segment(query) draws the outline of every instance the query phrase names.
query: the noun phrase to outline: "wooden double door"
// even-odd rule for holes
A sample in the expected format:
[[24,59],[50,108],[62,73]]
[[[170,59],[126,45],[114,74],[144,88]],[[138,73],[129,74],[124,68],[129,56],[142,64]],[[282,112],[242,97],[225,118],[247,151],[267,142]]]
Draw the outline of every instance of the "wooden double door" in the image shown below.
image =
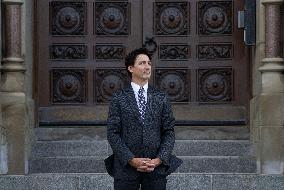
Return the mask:
[[39,0],[35,2],[36,16],[36,86],[35,90],[38,104],[38,123],[45,125],[57,123],[101,124],[107,119],[108,104],[113,92],[125,86],[129,81],[124,64],[124,58],[132,49],[144,46],[151,52],[153,59],[153,68],[151,84],[167,92],[173,104],[175,116],[179,120],[209,120],[214,117],[214,110],[222,110],[225,114],[216,118],[222,120],[233,118],[233,112],[238,112],[246,109],[249,96],[249,69],[248,56],[243,42],[243,31],[237,28],[237,11],[244,8],[244,0],[233,1],[169,0],[158,1],[152,0],[63,0],[59,1]]

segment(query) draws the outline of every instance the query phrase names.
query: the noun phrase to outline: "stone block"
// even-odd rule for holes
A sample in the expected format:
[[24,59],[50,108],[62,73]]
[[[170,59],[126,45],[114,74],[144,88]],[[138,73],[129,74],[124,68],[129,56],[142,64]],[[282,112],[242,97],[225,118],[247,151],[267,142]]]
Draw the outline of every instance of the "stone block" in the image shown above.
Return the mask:
[[80,183],[79,189],[82,190],[113,190],[113,178],[111,177],[107,174],[98,174],[92,175],[86,175],[79,177]]
[[38,141],[49,141],[70,140],[91,140],[89,141],[96,140],[106,140],[107,136],[107,130],[106,126],[99,126],[81,127],[77,126],[79,127],[74,126],[71,128],[67,126],[59,126],[61,127],[45,128],[36,128],[35,131],[36,136]]
[[283,190],[284,188],[284,175],[259,175],[257,178],[257,190]]
[[284,176],[282,175],[256,175],[240,174],[234,175],[236,174],[229,174],[227,175],[212,175],[212,190],[283,190],[284,188]]
[[0,144],[0,174],[7,174],[8,170],[8,159],[7,144]]
[[257,187],[256,175],[212,175],[212,190],[259,190],[255,188]]
[[250,137],[249,130],[250,129],[245,126],[176,126],[175,128],[175,132],[176,140],[248,140]]
[[169,176],[168,175],[167,190],[211,190],[211,176],[209,175],[201,175],[179,174],[173,174]]
[[25,127],[26,119],[26,108],[25,104],[19,104],[13,104],[6,106],[3,110],[3,119],[4,127],[6,128],[7,132],[8,155],[8,173],[11,174],[24,174],[25,172],[26,165],[25,148],[25,133],[26,125]]
[[30,175],[29,178],[29,190],[78,190],[79,185],[79,181],[77,177],[76,176],[62,175],[54,174],[50,174],[48,175]]
[[[217,105],[212,106],[210,105],[206,106],[206,105],[202,106],[190,105],[177,105],[173,104],[172,106],[173,108],[173,112],[176,119],[177,120],[199,121],[234,121],[245,120],[245,108],[242,106],[237,106]],[[226,114],[229,113],[231,114]]]
[[256,171],[256,162],[254,158],[248,157],[207,157],[203,156],[197,157],[192,157],[188,156],[190,157],[179,157],[183,159],[183,164],[178,168],[178,172],[181,173],[255,173]]
[[0,174],[0,190],[31,190],[28,187],[28,177],[26,177],[22,175],[13,175],[1,176]]
[[259,99],[259,125],[264,126],[283,126],[284,120],[284,98],[283,94],[270,94],[268,95],[261,95]]
[[45,157],[64,156],[99,156],[106,157],[108,154],[107,140],[87,141],[75,140],[73,141],[38,141],[33,148],[32,155],[35,157]]
[[178,140],[175,142],[175,146],[173,151],[175,155],[182,156],[242,156],[249,155],[251,154],[250,145],[249,141],[247,140]]
[[261,127],[261,136],[260,151],[261,169],[261,173],[272,174],[283,174],[284,170],[283,165],[284,143],[283,145],[284,131],[284,127],[279,127],[273,126],[275,127],[269,126],[271,127]]
[[30,166],[29,173],[106,173],[106,171],[104,163],[103,158],[99,157],[87,157],[83,156],[85,157],[62,157],[42,158],[32,159],[30,162]]

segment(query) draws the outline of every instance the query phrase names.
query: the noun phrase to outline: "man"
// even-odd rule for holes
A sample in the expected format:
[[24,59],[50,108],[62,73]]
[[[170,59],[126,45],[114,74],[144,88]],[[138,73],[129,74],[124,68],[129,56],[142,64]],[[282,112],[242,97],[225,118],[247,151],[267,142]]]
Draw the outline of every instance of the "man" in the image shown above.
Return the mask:
[[110,105],[107,126],[107,137],[114,154],[105,160],[107,170],[110,175],[114,177],[114,186],[115,190],[137,190],[141,187],[142,190],[166,190],[166,176],[173,172],[181,163],[182,161],[171,154],[174,146],[175,137],[174,132],[174,119],[170,103],[165,93],[158,90],[148,85],[151,74],[151,57],[145,48],[142,48],[134,50],[128,54],[125,60],[125,65],[131,80],[131,84],[126,88],[114,93]]

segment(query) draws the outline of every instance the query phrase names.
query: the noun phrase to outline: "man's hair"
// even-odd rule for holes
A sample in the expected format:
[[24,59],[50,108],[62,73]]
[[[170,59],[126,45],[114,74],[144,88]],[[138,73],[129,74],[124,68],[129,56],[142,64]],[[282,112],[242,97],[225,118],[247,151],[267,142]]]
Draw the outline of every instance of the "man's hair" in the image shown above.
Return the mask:
[[129,77],[132,77],[132,73],[128,71],[128,67],[130,66],[134,66],[135,61],[138,55],[143,54],[148,56],[151,61],[151,56],[147,49],[145,48],[137,48],[139,49],[135,49],[128,54],[125,59],[125,63],[126,69],[128,73]]

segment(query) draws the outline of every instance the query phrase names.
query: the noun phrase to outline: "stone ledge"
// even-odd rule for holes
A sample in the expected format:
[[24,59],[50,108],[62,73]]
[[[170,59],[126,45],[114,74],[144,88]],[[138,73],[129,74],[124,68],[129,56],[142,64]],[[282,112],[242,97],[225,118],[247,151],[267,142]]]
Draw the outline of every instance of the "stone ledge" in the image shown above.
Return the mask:
[[[170,190],[280,190],[284,189],[284,175],[271,175],[249,174],[177,174],[173,174],[168,177],[167,189]],[[113,190],[113,180],[108,174],[40,174],[38,175],[6,175],[0,176],[0,190],[67,190]]]

